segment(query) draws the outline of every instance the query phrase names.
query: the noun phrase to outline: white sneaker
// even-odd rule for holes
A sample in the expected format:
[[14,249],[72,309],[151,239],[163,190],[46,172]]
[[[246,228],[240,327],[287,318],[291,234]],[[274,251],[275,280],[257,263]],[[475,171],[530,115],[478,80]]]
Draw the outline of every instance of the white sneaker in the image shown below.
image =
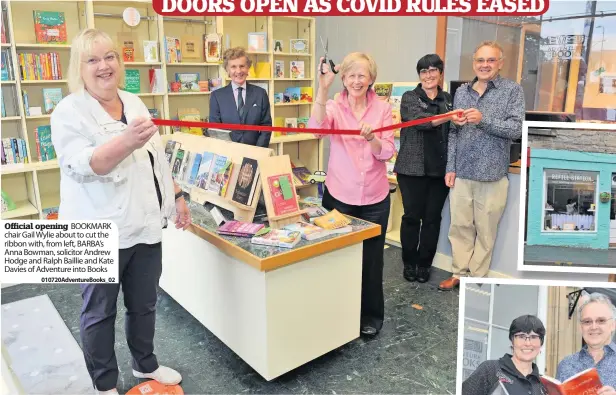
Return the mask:
[[119,395],[118,391],[115,388],[110,390],[104,391],[99,391],[99,395]]
[[158,369],[151,373],[142,373],[137,371],[133,369],[133,375],[137,378],[143,378],[152,379],[157,381],[162,384],[167,385],[174,385],[179,384],[182,380],[180,373],[168,367],[163,366],[159,366]]

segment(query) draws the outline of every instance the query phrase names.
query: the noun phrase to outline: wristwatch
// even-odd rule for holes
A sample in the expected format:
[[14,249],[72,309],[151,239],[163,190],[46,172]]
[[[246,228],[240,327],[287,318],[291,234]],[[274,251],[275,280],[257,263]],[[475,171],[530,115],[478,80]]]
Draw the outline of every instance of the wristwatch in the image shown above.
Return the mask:
[[189,194],[185,193],[187,192],[181,191],[175,194],[175,200],[180,199],[178,198],[184,197],[186,201],[187,199],[187,195]]

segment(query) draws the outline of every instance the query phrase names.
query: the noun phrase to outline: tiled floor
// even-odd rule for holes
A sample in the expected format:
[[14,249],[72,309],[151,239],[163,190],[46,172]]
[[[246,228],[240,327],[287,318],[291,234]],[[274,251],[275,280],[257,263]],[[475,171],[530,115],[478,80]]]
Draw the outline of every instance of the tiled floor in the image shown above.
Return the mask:
[[[156,335],[156,353],[161,363],[179,370],[184,378],[182,386],[186,394],[241,393],[394,393],[417,394],[454,394],[455,390],[458,291],[442,292],[435,288],[449,274],[435,268],[430,282],[425,284],[409,283],[401,277],[401,250],[394,246],[384,251],[386,263],[384,279],[386,321],[382,332],[372,340],[358,339],[270,382],[266,381],[206,329],[163,291],[159,295]],[[2,289],[2,304],[42,294],[48,295],[76,339],[80,343],[78,326],[81,301],[80,291],[77,285],[20,285]],[[121,373],[118,388],[122,393],[139,383],[131,374],[129,354],[124,335],[124,307],[120,296],[116,329],[116,350]]]

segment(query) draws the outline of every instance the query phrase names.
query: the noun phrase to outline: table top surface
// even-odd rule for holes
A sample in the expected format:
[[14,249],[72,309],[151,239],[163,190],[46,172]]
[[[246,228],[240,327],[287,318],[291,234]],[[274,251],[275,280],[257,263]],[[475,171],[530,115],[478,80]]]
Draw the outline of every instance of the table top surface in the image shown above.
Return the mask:
[[310,241],[302,239],[292,248],[279,247],[253,244],[250,237],[239,237],[224,235],[220,235],[216,232],[218,226],[212,215],[203,205],[189,201],[188,206],[191,212],[193,226],[190,227],[191,232],[214,244],[229,255],[241,260],[263,271],[267,271],[313,257],[317,255],[352,245],[380,234],[380,226],[357,218],[347,217],[351,220],[352,232],[343,234],[334,234]]

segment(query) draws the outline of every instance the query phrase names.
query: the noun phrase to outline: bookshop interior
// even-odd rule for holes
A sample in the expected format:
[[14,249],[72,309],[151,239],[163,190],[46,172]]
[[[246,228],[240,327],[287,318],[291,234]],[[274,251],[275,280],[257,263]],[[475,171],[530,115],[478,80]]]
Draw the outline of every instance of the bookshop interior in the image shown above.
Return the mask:
[[[588,137],[591,145],[616,129],[616,2],[587,1],[553,2],[543,17],[414,17],[334,17],[246,16],[167,17],[156,14],[150,1],[15,1],[1,1],[2,17],[2,155],[1,178],[3,220],[58,220],[61,171],[52,142],[50,120],[56,105],[69,94],[67,75],[73,37],[82,29],[95,27],[113,37],[125,67],[125,90],[139,96],[154,119],[208,122],[212,93],[232,83],[221,59],[226,48],[243,47],[252,63],[247,81],[267,91],[273,127],[308,128],[318,87],[319,60],[328,44],[328,57],[337,63],[354,50],[369,53],[379,66],[374,91],[391,106],[393,123],[399,123],[401,95],[420,84],[415,65],[423,55],[436,53],[444,60],[443,89],[451,93],[474,78],[473,53],[478,43],[488,38],[501,44],[506,59],[500,75],[522,85],[526,102],[525,128],[531,136],[559,136],[559,125],[571,123],[564,146],[543,147],[568,151],[562,171],[586,177],[579,183],[550,182],[549,175],[555,172],[548,149],[534,154],[529,142],[529,165],[522,168],[523,140],[511,141],[508,196],[495,243],[488,277],[552,279],[572,279],[567,272],[527,272],[518,270],[519,243],[580,246],[607,251],[616,241],[616,145],[604,144],[602,152],[587,156],[574,146],[575,132]],[[437,287],[452,272],[452,253],[448,235],[451,218],[448,198],[443,206],[439,237],[430,280],[425,284],[407,281],[402,277],[401,223],[404,210],[394,168],[396,154],[387,163],[391,207],[386,229],[383,278],[385,321],[379,337],[360,338],[363,242],[381,234],[381,226],[321,206],[331,149],[328,139],[308,133],[272,132],[268,148],[233,142],[227,129],[190,126],[161,126],[159,130],[174,180],[185,191],[193,223],[186,232],[169,227],[163,231],[163,265],[156,314],[156,352],[161,362],[181,372],[184,393],[295,392],[336,393],[340,392],[455,393],[459,290],[440,292]],[[2,284],[2,375],[4,385],[16,393],[93,393],[80,347],[79,317],[82,301],[79,285]],[[140,383],[130,372],[130,355],[124,336],[124,306],[119,296],[116,329],[116,350],[120,373],[119,392],[125,393]],[[519,233],[524,172],[529,182],[541,184],[524,205],[533,218]],[[505,300],[514,308],[502,310],[502,322],[510,322],[529,302],[511,295]],[[616,274],[576,273],[578,280],[616,281]],[[554,291],[540,302],[567,305],[567,293]],[[575,196],[580,208],[571,219],[563,200]],[[573,335],[566,351],[578,350],[582,339]],[[558,200],[549,212],[545,196],[550,191]],[[343,88],[337,76],[329,99]],[[383,38],[414,37],[411,49],[404,40]],[[399,150],[400,129],[396,129],[394,141]],[[540,170],[530,169],[530,163],[539,163]]]

